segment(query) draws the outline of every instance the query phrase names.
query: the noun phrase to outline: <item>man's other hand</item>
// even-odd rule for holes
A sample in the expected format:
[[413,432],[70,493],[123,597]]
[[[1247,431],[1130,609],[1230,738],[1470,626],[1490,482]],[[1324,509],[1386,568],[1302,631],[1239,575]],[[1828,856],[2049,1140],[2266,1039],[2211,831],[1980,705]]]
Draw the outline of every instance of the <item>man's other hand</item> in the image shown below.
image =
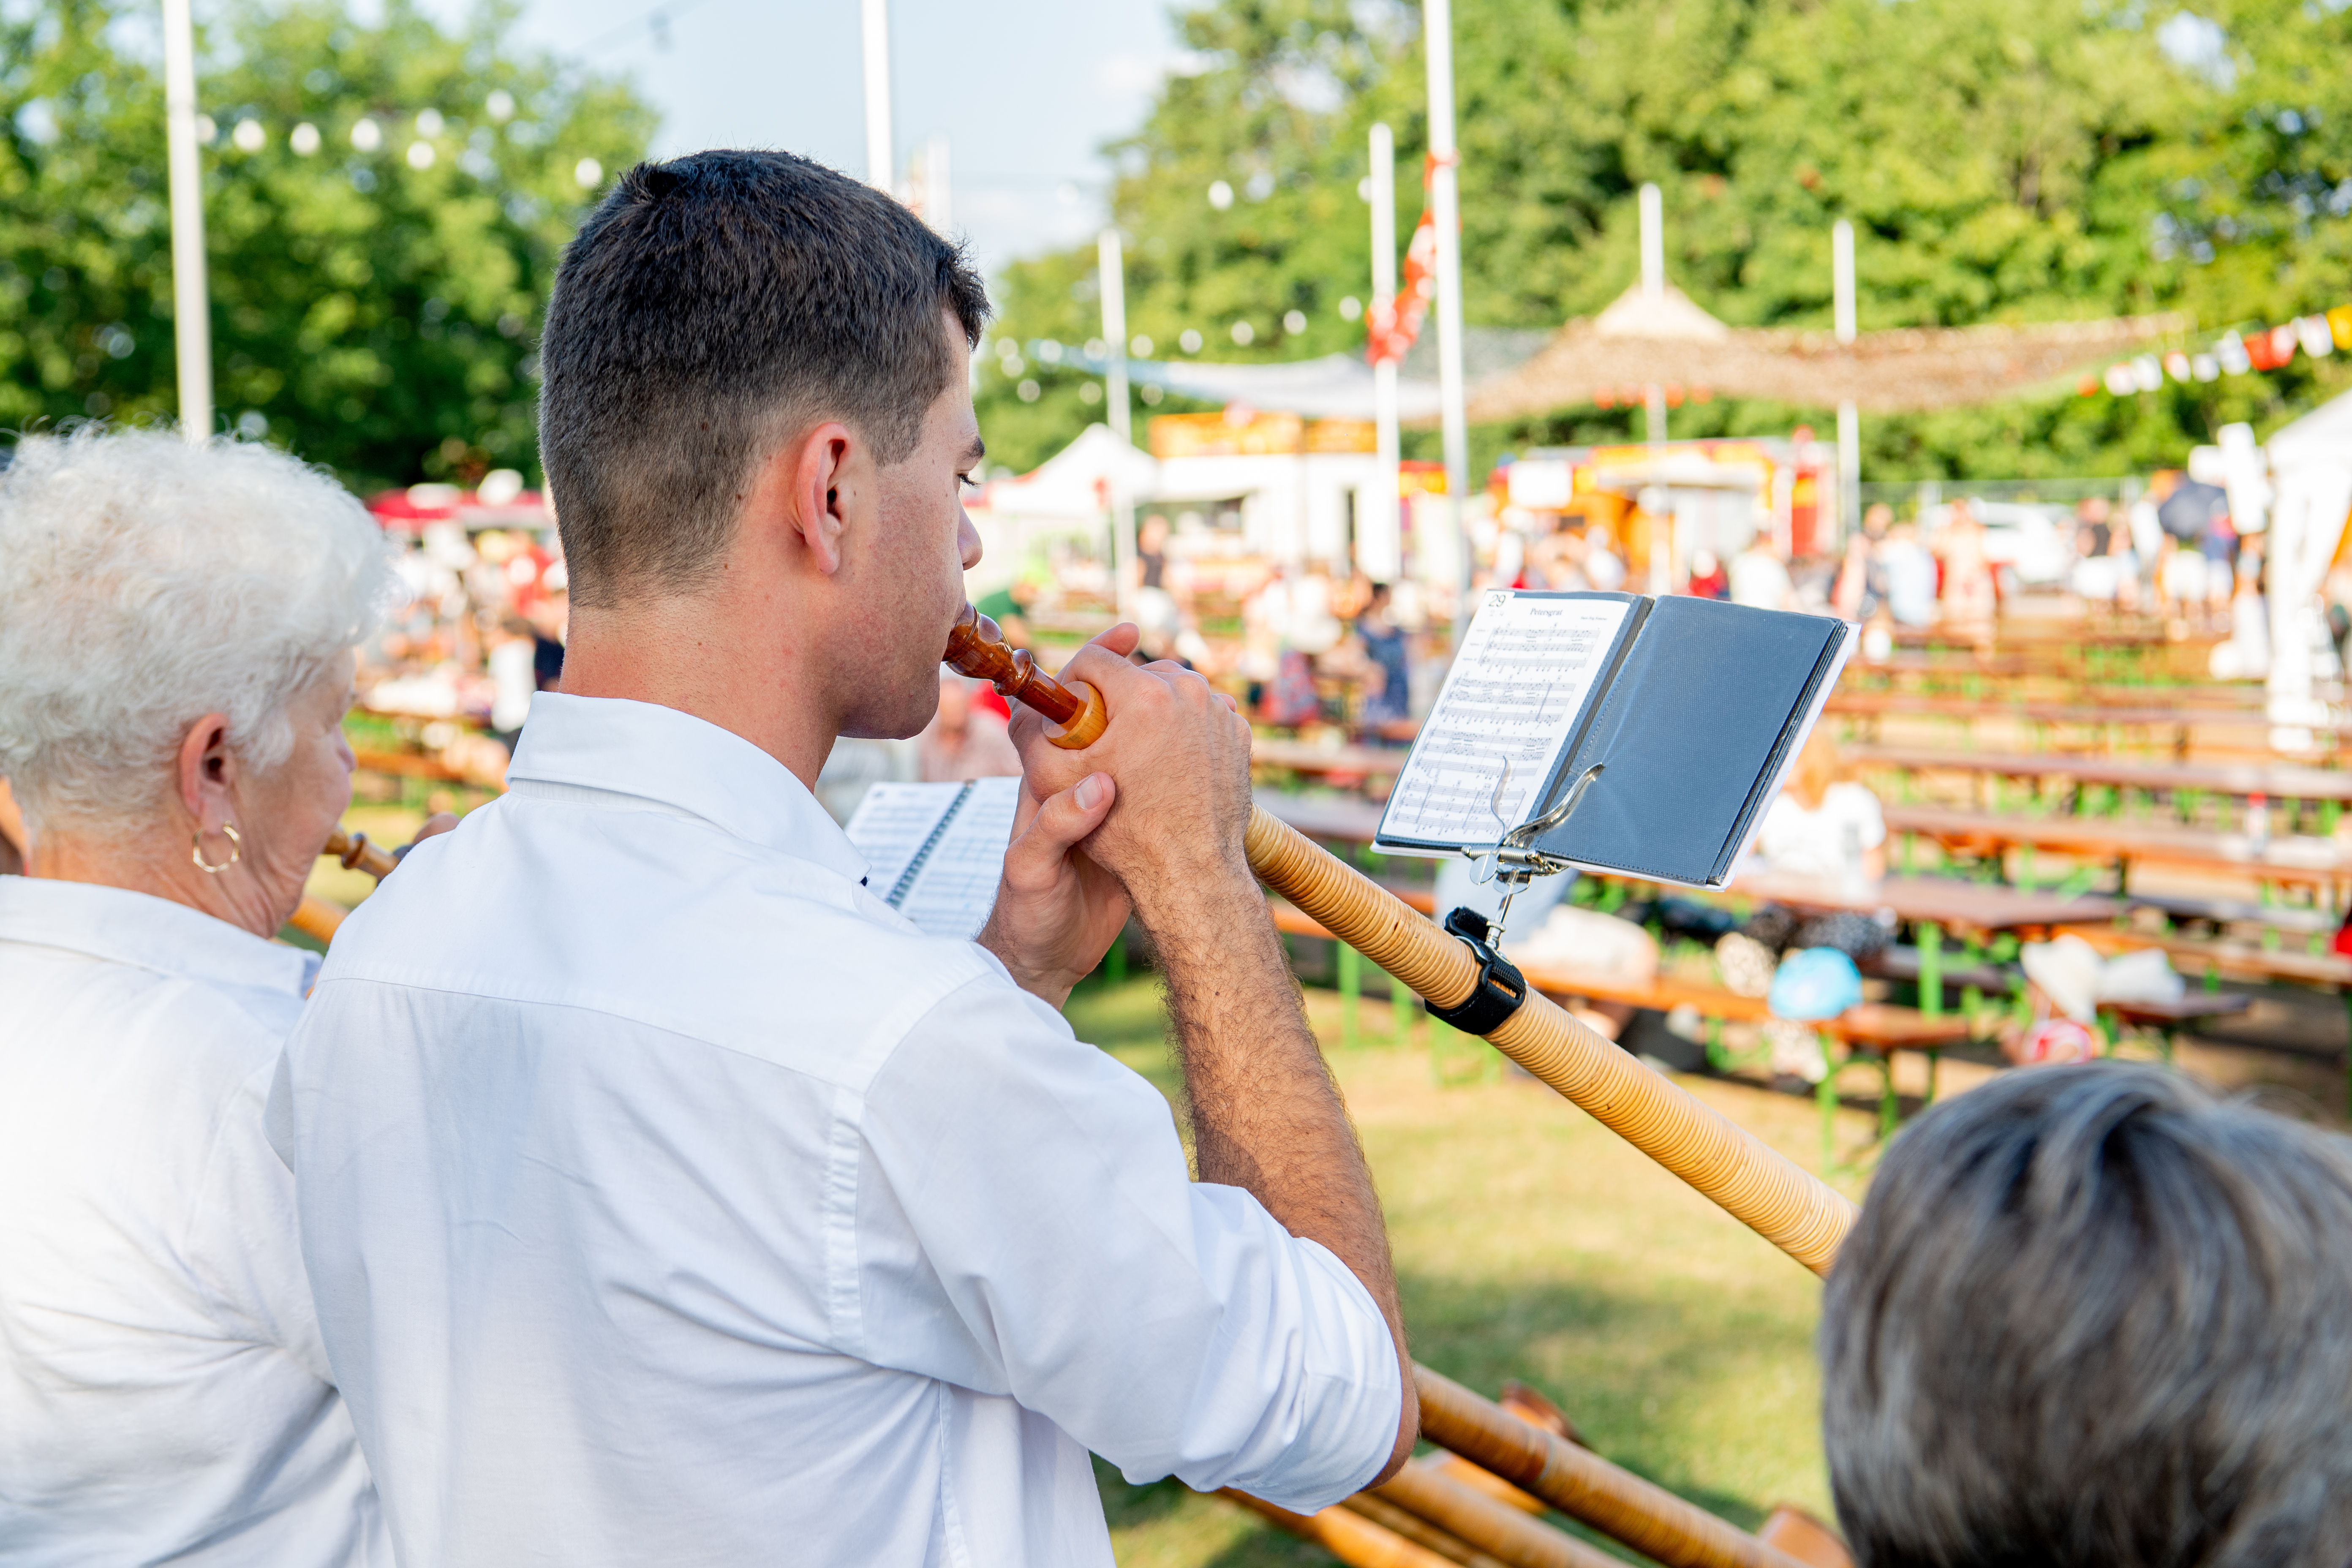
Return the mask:
[[1118,790],[1109,774],[1097,771],[1041,799],[1031,778],[1024,777],[995,905],[977,941],[998,956],[1019,985],[1058,1009],[1079,979],[1090,972],[1126,924],[1131,904],[1121,883],[1077,847],[1108,816]]

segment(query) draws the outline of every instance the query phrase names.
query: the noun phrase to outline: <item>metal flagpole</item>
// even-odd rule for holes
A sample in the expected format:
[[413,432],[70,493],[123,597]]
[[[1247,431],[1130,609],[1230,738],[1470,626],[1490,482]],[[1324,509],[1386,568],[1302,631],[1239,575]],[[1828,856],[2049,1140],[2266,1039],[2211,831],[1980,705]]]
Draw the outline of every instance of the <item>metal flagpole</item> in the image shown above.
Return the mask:
[[1423,0],[1432,207],[1434,220],[1443,447],[1447,476],[1447,495],[1455,547],[1460,554],[1460,602],[1453,621],[1456,645],[1468,626],[1473,562],[1463,513],[1470,481],[1465,395],[1463,300],[1451,36],[1450,0]]
[[[1107,227],[1098,236],[1098,272],[1103,335],[1107,351],[1106,391],[1109,428],[1126,448],[1132,448],[1131,414],[1127,363],[1129,350],[1124,303],[1123,248],[1117,228]],[[1135,584],[1129,581],[1137,555],[1134,503],[1122,475],[1115,479],[1112,499],[1115,594],[1118,610],[1123,618],[1131,614]]]
[[[1835,546],[1858,527],[1860,512],[1859,486],[1861,466],[1858,410],[1851,400],[1842,402],[1837,409],[1840,536],[1827,542]],[[1839,219],[1833,226],[1833,282],[1835,338],[1842,345],[1853,343],[1857,334],[1853,240],[1853,230],[1849,221]]]
[[888,45],[887,0],[861,0],[864,83],[868,184],[896,193],[893,165]]
[[[1372,578],[1391,580],[1402,574],[1401,510],[1398,363],[1387,356],[1382,344],[1382,356],[1374,362],[1376,430],[1379,479],[1370,534],[1359,530],[1358,563]],[[1371,306],[1367,321],[1384,322],[1393,333],[1397,297],[1397,278],[1394,149],[1391,127],[1376,122],[1370,131],[1371,232]]]
[[203,445],[210,438],[214,418],[201,180],[196,135],[197,113],[190,0],[163,0],[167,100],[167,142],[172,243],[174,327],[180,423],[183,438],[192,445]]

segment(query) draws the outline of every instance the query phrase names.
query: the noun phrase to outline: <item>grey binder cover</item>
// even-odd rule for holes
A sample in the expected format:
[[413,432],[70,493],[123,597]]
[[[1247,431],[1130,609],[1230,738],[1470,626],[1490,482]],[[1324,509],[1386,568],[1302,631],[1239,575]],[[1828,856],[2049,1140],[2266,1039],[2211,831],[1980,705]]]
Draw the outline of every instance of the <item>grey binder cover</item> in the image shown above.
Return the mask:
[[1571,782],[1596,762],[1604,767],[1568,820],[1539,841],[1541,849],[1576,863],[1695,886],[1721,885],[1745,847],[1844,658],[1848,627],[1838,618],[1756,609],[1713,600],[1675,596],[1656,599],[1560,778]]

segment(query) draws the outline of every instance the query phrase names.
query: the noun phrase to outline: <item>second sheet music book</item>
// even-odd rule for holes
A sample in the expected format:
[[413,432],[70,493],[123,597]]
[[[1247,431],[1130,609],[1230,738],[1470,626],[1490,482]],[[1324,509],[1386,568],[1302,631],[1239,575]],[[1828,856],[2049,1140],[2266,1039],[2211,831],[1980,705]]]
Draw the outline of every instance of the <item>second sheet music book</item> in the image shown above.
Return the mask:
[[1374,847],[1384,852],[1438,856],[1484,848],[1556,806],[1595,765],[1601,768],[1565,820],[1535,837],[1534,847],[1573,865],[1691,886],[1719,887],[1727,879],[1811,726],[1853,647],[1853,628],[1834,617],[1761,610],[1701,598],[1497,590],[1486,592],[1387,804]]

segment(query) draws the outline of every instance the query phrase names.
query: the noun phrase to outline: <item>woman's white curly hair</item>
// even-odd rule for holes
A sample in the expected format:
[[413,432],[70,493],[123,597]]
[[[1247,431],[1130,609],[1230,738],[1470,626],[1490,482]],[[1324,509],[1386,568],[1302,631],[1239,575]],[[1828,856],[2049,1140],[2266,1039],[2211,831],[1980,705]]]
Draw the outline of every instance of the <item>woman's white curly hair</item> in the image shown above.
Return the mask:
[[265,770],[285,760],[293,742],[285,707],[338,656],[371,633],[394,584],[381,531],[359,502],[331,477],[269,447],[222,439],[190,447],[173,432],[81,426],[67,434],[26,436],[0,477],[0,770],[30,822],[92,830],[131,829],[156,816],[173,786],[170,763],[188,727],[209,711],[226,714],[230,743],[249,765]]

